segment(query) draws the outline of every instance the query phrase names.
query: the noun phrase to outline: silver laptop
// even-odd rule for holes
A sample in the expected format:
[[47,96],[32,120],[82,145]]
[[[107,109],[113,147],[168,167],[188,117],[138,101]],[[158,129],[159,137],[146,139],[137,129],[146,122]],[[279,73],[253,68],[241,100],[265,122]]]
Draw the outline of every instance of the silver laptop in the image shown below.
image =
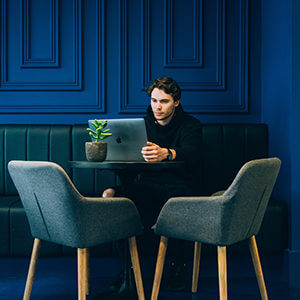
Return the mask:
[[[141,153],[142,147],[146,145],[147,141],[147,135],[146,131],[145,122],[143,118],[132,118],[130,119],[102,119],[98,121],[102,121],[107,120],[108,123],[106,128],[109,128],[112,135],[104,140],[103,141],[107,142],[108,149],[107,150],[107,156],[106,161],[145,161]],[[90,129],[94,129],[91,123],[95,120],[90,120],[88,121]]]

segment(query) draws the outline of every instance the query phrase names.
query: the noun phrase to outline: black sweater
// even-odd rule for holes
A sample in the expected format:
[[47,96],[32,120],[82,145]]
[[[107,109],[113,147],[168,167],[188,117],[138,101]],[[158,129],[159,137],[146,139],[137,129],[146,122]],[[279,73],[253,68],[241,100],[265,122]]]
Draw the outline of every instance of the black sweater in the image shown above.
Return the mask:
[[163,148],[168,148],[175,149],[176,153],[175,161],[184,161],[186,167],[182,170],[175,172],[146,173],[141,176],[143,180],[151,181],[163,184],[186,185],[193,192],[199,192],[200,173],[201,169],[200,163],[201,159],[201,124],[199,120],[185,113],[181,105],[176,108],[172,121],[163,127],[157,123],[152,111],[151,106],[148,107],[145,119],[148,141],[152,142]]

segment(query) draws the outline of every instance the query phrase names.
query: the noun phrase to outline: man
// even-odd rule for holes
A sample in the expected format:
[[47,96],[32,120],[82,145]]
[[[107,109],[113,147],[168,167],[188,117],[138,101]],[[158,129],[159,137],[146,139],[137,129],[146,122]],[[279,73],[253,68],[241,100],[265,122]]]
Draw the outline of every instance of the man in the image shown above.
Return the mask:
[[[185,113],[180,103],[181,91],[178,85],[172,78],[166,77],[157,78],[147,90],[147,92],[151,98],[151,105],[148,107],[145,119],[148,141],[146,145],[141,149],[142,154],[146,162],[150,162],[171,161],[176,160],[185,162],[185,169],[176,171],[165,172],[145,173],[141,174],[138,181],[130,186],[119,186],[107,189],[103,193],[103,197],[125,196],[133,200],[139,210],[146,233],[150,231],[163,205],[170,197],[190,195],[199,195],[201,144],[201,124],[197,119]],[[172,272],[175,277],[170,281],[174,288],[184,288],[183,278],[180,278],[181,272],[185,267],[184,255],[175,253]],[[123,282],[119,280],[113,287],[114,290],[119,290]],[[179,246],[183,244],[182,240],[178,245]]]

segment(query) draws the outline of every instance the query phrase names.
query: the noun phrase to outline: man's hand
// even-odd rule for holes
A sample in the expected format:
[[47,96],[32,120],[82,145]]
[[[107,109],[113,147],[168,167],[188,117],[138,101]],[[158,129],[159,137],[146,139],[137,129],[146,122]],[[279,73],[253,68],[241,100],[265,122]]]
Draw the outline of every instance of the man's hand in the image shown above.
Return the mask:
[[147,146],[143,147],[141,152],[145,161],[150,162],[158,162],[163,160],[167,158],[168,154],[168,149],[164,148],[162,148],[156,144],[151,142],[147,142]]

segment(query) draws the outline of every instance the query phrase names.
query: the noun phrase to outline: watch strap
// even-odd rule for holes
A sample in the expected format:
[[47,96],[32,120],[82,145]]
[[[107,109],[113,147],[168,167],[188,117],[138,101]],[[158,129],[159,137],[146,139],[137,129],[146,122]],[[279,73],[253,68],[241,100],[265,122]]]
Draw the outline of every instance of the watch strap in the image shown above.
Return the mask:
[[168,151],[168,157],[167,158],[170,162],[172,160],[173,156],[173,154],[171,150],[169,148]]

